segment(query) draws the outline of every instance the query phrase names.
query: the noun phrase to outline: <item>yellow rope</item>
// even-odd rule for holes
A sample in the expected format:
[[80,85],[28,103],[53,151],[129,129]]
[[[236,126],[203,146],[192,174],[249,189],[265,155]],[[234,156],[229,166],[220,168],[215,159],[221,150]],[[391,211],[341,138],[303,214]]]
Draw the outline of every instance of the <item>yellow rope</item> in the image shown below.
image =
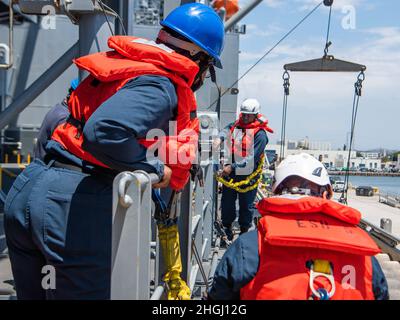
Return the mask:
[[[237,182],[232,182],[235,180],[233,179],[227,180],[223,177],[218,175],[216,175],[216,179],[217,181],[222,183],[223,185],[240,193],[244,193],[248,192],[257,188],[262,179],[262,173],[265,157],[266,156],[262,155],[260,162],[256,170],[250,175],[245,179]],[[257,177],[258,176],[259,176],[255,182],[251,184],[252,180]]]

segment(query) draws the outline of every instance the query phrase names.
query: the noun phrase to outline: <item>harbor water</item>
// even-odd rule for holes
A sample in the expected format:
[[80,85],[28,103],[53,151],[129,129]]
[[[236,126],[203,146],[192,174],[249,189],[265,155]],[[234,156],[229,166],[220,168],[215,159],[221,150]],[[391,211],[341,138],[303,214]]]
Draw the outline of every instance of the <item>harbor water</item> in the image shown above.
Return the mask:
[[[350,184],[354,187],[361,186],[368,186],[377,187],[381,194],[387,193],[391,194],[400,195],[400,177],[376,176],[350,176],[349,179]],[[344,180],[344,176],[337,176],[340,180]]]

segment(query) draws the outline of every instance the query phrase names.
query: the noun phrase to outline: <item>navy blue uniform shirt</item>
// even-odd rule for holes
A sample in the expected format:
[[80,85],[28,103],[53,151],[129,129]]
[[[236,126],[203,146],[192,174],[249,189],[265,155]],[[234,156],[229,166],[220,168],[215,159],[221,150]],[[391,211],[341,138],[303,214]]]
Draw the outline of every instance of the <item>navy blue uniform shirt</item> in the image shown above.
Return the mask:
[[[253,147],[250,152],[247,156],[239,159],[233,157],[232,161],[232,165],[233,173],[230,177],[235,177],[237,170],[237,174],[239,177],[239,181],[241,173],[240,169],[244,168],[249,165],[253,165],[253,170],[246,175],[245,173],[244,176],[245,177],[253,172],[257,167],[259,163],[259,160],[263,154],[268,143],[268,138],[267,134],[264,130],[260,130],[255,134],[254,138]],[[219,137],[222,141],[225,141],[227,137],[230,130],[234,123],[232,123],[227,126],[220,132]]]
[[[144,170],[148,172],[155,173],[161,178],[163,174],[164,164],[157,158],[146,158],[147,149],[137,141],[141,138],[145,138],[150,129],[160,129],[168,135],[169,121],[174,119],[177,107],[177,97],[174,85],[168,78],[159,76],[150,76],[144,75],[130,81],[122,88],[102,104],[98,108],[87,121],[83,130],[84,139],[83,148],[91,153],[94,157],[107,165],[111,168],[118,171],[125,171]],[[78,165],[83,166],[83,161],[62,148],[56,141],[49,141],[46,147],[46,151],[58,154]]]

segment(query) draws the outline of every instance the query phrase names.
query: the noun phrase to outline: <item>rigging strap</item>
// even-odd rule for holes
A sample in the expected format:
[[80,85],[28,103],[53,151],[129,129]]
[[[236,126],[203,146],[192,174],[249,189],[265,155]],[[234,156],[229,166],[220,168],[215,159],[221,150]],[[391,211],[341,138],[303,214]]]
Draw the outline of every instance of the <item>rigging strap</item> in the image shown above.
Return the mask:
[[282,77],[284,81],[283,85],[284,89],[283,108],[282,116],[281,137],[280,153],[280,157],[279,161],[281,161],[284,159],[285,155],[286,135],[287,108],[288,102],[288,96],[290,93],[290,76],[287,70],[285,70]]
[[350,169],[350,164],[352,148],[357,115],[359,104],[359,100],[362,94],[362,86],[365,79],[365,74],[362,70],[358,76],[356,81],[354,85],[355,89],[353,102],[352,115],[351,126],[349,146],[348,151],[349,149],[348,155],[346,171],[345,176],[345,185],[339,200],[342,203],[347,204],[348,196],[348,185]]

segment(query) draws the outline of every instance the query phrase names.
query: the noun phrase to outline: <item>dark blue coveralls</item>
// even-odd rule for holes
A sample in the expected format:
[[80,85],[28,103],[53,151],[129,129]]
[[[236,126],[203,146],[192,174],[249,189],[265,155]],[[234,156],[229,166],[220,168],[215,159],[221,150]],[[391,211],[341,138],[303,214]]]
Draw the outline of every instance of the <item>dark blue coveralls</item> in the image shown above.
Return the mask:
[[[46,146],[46,153],[53,156],[45,162],[37,158],[18,176],[8,194],[5,204],[5,230],[18,299],[110,299],[111,252],[112,200],[112,181],[114,176],[99,171],[65,150],[56,141],[50,140]],[[146,160],[146,149],[138,143],[138,138],[144,138],[150,129],[157,128],[168,132],[168,122],[174,118],[177,106],[177,97],[174,86],[168,78],[157,76],[141,76],[132,80],[100,106],[86,123],[83,131],[85,144],[84,148],[101,161],[117,172],[128,170],[144,170],[158,175],[162,179],[164,164],[158,159]],[[46,273],[41,273],[45,265],[53,266],[55,271],[55,288],[44,290],[42,286],[42,280]],[[53,166],[53,159],[84,168],[83,172]]]
[[[239,193],[236,191],[224,186],[222,187],[221,210],[221,220],[230,241],[234,237],[231,228],[232,224],[236,218],[236,201],[239,197],[239,217],[238,221],[242,231],[245,231],[251,227],[253,216],[255,212],[255,208],[254,203],[257,192],[257,189],[252,190],[245,193]],[[259,130],[254,137],[254,150],[246,157],[242,159],[233,159],[232,164],[232,168],[233,170],[229,178],[233,178],[236,182],[247,178],[248,175],[240,175],[235,173],[241,169],[239,168],[244,168],[250,164],[254,164],[253,166],[254,170],[258,167],[259,161],[264,152],[266,146],[268,142],[268,138],[266,132],[263,130]],[[220,133],[219,138],[224,142],[233,123],[229,125]]]
[[[216,270],[213,283],[208,293],[208,298],[212,300],[240,300],[240,289],[250,282],[255,276],[258,270],[259,265],[258,240],[258,234],[256,229],[239,236],[226,251],[219,263]],[[373,283],[372,283],[374,295],[376,300],[387,300],[389,297],[387,281],[379,264],[375,257],[372,257],[373,277]]]

